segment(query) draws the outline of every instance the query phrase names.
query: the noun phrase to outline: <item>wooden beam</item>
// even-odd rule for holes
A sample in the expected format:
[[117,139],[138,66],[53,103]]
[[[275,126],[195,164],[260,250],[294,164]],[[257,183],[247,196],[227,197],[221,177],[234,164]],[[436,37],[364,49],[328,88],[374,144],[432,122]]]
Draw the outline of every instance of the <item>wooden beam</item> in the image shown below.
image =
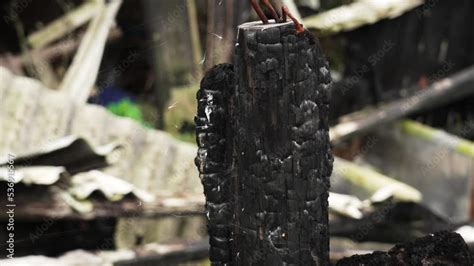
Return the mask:
[[[399,127],[407,134],[438,144],[445,146],[451,150],[468,157],[474,159],[474,142],[452,135],[443,130],[436,129],[422,124],[412,120],[405,120],[399,123]],[[474,130],[474,124],[473,127],[468,130]],[[467,124],[466,127],[470,127]]]
[[115,20],[115,17],[122,3],[122,0],[112,0],[107,4],[101,5],[96,16],[90,24],[88,29],[75,56],[72,64],[67,71],[59,87],[59,91],[63,91],[67,94],[77,103],[82,104],[86,102],[96,81],[107,37],[112,26]]
[[[1,57],[0,58],[0,66],[3,66],[9,69],[13,74],[18,75],[24,75],[22,68],[25,64],[30,64],[30,57],[36,60],[48,61],[54,60],[62,56],[70,56],[73,52],[77,51],[84,33],[79,33],[77,37],[67,38],[56,43],[52,44],[40,49],[29,50],[20,54],[13,55],[8,53]],[[108,37],[106,41],[114,41],[118,39],[122,36],[121,30],[116,27],[112,28]],[[49,88],[54,89],[53,86]]]
[[344,160],[345,159],[334,157],[333,183],[335,178],[343,178],[356,186],[361,188],[371,194],[373,194],[382,189],[386,189],[386,192],[391,194],[395,199],[400,200],[418,202],[422,200],[422,194],[416,189],[412,187],[380,173],[368,168],[360,166],[354,163]]
[[303,24],[310,29],[316,31],[320,34],[332,34],[344,31],[348,31],[364,25],[375,23],[383,19],[395,18],[412,9],[424,3],[424,0],[406,0],[402,1],[398,0],[386,0],[382,1],[378,0],[358,0],[350,4],[341,6],[316,15],[305,18]]
[[163,266],[170,265],[179,265],[189,263],[194,261],[207,259],[209,255],[209,245],[207,240],[203,240],[201,241],[197,241],[193,243],[186,243],[179,245],[158,245],[155,251],[152,248],[150,244],[147,252],[140,252],[134,259],[123,260],[114,262],[113,266],[151,265]]
[[339,120],[343,121],[330,129],[331,143],[337,144],[352,137],[369,131],[374,128],[400,119],[414,114],[418,112],[427,110],[461,99],[466,96],[474,94],[474,67],[469,67],[451,76],[436,82],[426,89],[420,91],[412,96],[381,105],[374,109],[364,110],[345,116]]
[[[141,202],[135,198],[126,196],[123,200],[112,202],[100,196],[79,202],[79,204],[87,204],[92,207],[92,211],[84,213],[76,212],[67,202],[63,196],[63,192],[53,185],[48,188],[44,186],[38,186],[26,187],[23,185],[17,185],[18,196],[15,200],[17,204],[15,211],[15,218],[19,220],[28,221],[41,221],[45,219],[50,219],[59,220],[63,219],[76,220],[89,220],[101,218],[111,218],[109,217],[122,218],[132,217],[139,218],[157,218],[180,215],[204,215],[204,199],[200,197],[176,198],[159,198],[153,202],[149,203]],[[0,220],[6,221],[8,218],[7,214],[1,213]],[[2,204],[7,204],[6,199],[2,199]],[[6,187],[6,183],[2,183],[1,188]]]
[[[33,56],[41,59],[42,60],[49,60],[47,61],[53,60],[61,56],[66,56],[70,55],[78,49],[80,45],[81,40],[84,36],[85,32],[81,32],[78,37],[70,38],[65,39],[58,42],[50,45],[41,49],[37,49],[30,51]],[[120,29],[116,27],[112,27],[106,41],[114,41],[118,39],[123,35]]]
[[100,9],[101,3],[104,0],[95,0],[91,1],[86,1],[80,6],[74,10],[55,20],[47,25],[43,28],[31,34],[26,38],[30,46],[34,49],[38,49],[42,48],[55,41],[61,38],[65,35],[73,31],[86,23],[95,16]]

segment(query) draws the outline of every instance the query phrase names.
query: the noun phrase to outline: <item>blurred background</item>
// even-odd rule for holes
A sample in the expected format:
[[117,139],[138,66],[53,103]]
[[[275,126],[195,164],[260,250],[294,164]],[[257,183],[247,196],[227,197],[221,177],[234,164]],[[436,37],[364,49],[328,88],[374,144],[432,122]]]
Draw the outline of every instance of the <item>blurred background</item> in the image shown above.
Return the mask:
[[[196,94],[204,72],[218,63],[232,63],[238,24],[258,19],[248,1],[214,0],[1,0],[0,5],[0,152],[0,185],[2,206],[14,203],[14,260],[0,261],[4,265],[206,265],[208,245],[202,188],[194,162],[195,155],[194,116],[196,112]],[[468,244],[474,241],[474,183],[474,1],[463,0],[273,0],[273,5],[280,11],[283,4],[318,38],[330,64],[333,83],[331,90],[331,140],[335,157],[330,199],[331,259],[389,249],[395,243],[407,241],[440,230],[459,231]],[[1,211],[0,244],[8,256],[11,219],[6,206]],[[7,194],[12,175],[7,165],[14,165],[14,195]]]

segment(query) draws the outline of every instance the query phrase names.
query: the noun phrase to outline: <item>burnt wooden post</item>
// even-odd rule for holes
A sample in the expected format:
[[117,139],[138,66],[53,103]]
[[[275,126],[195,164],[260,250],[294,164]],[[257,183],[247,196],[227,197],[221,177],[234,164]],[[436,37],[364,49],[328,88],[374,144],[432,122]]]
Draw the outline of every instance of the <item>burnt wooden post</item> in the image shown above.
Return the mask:
[[231,248],[233,211],[233,183],[230,174],[232,155],[230,132],[231,128],[230,124],[228,102],[235,83],[232,65],[223,64],[214,67],[207,72],[201,82],[200,89],[197,94],[198,104],[198,110],[195,118],[196,130],[196,139],[199,147],[196,161],[200,174],[200,178],[203,185],[206,198],[206,205],[208,222],[208,231],[210,239],[210,260],[215,264],[232,263]]
[[211,249],[210,256],[214,265],[228,263],[232,265],[329,265],[328,202],[329,177],[332,170],[332,157],[330,149],[328,130],[328,88],[331,80],[327,64],[316,39],[308,32],[296,33],[294,23],[262,24],[257,22],[240,25],[236,47],[234,69],[229,65],[220,65],[210,70],[203,79],[198,96],[199,103],[196,121],[199,150],[196,162],[199,168],[207,200]]

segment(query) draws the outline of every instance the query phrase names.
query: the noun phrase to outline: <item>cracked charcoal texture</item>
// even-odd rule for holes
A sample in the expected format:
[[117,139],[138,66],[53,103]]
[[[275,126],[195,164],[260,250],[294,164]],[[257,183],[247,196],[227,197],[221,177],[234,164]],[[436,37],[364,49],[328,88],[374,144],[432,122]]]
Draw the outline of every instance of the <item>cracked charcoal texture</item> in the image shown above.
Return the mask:
[[200,173],[200,178],[204,188],[204,193],[206,197],[206,209],[208,213],[208,230],[210,238],[210,259],[213,265],[221,265],[231,263],[231,259],[230,244],[232,231],[230,225],[233,215],[233,210],[231,200],[231,188],[230,171],[231,153],[225,153],[226,149],[231,150],[227,146],[231,143],[226,140],[230,130],[228,109],[226,103],[235,84],[233,66],[228,64],[223,64],[214,67],[208,71],[201,82],[200,89],[197,94],[198,106],[197,114],[195,118],[196,130],[196,138],[198,145],[198,154],[195,161]]
[[425,236],[407,244],[401,244],[397,245],[387,252],[382,252],[378,251],[371,254],[361,255],[357,255],[340,260],[336,266],[345,266],[360,265],[377,266],[381,265],[394,266],[427,265],[452,266],[468,266],[473,265],[472,260],[470,256],[469,249],[463,238],[458,234],[452,232],[442,231],[431,235]]
[[233,121],[233,152],[235,168],[232,173],[235,184],[235,219],[233,252],[237,265],[329,265],[328,202],[329,177],[332,171],[332,158],[328,133],[329,89],[331,79],[327,62],[316,39],[307,31],[301,34],[296,34],[294,26],[291,22],[263,28],[243,26],[239,28],[238,41],[236,46],[235,69],[237,80],[235,98],[232,102],[231,113]]
[[239,27],[238,42],[236,46],[234,71],[230,65],[218,65],[205,75],[198,93],[198,114],[196,118],[197,139],[199,150],[196,160],[204,187],[209,214],[210,254],[213,265],[329,265],[328,202],[329,177],[332,171],[332,160],[328,131],[328,90],[331,80],[326,60],[317,42],[309,32],[296,34],[293,23],[283,23],[262,28],[251,25]]

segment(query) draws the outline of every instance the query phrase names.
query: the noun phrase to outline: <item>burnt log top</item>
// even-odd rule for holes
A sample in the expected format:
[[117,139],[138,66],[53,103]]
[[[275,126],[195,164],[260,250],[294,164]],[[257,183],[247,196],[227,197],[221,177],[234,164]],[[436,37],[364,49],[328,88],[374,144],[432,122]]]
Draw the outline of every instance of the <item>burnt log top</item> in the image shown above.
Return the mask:
[[289,26],[295,24],[291,21],[289,21],[281,23],[275,23],[273,19],[269,21],[271,23],[267,24],[264,24],[260,21],[254,21],[241,24],[238,28],[240,32],[240,30],[259,30],[261,31],[272,28],[280,28]]

